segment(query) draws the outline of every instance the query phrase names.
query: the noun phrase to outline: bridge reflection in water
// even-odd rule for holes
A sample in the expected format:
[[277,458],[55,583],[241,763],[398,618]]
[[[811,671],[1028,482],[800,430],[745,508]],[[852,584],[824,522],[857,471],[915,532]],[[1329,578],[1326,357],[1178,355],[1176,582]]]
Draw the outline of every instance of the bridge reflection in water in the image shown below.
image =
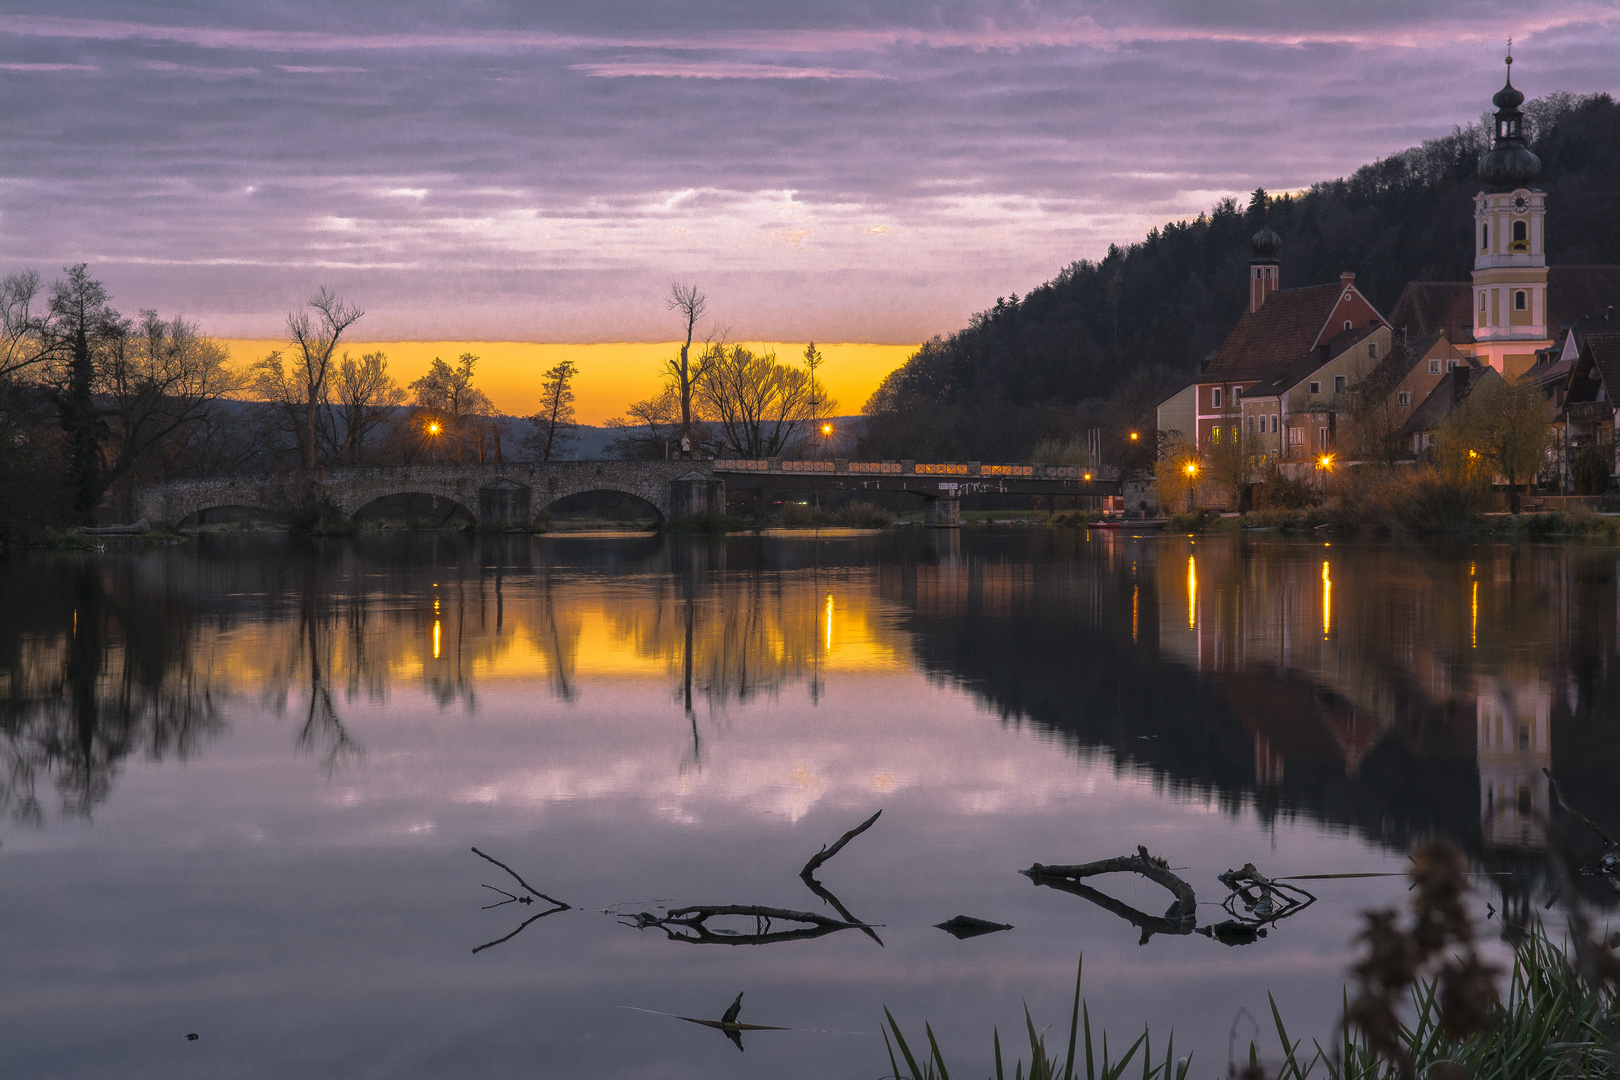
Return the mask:
[[324,769],[341,770],[366,748],[344,719],[350,706],[416,688],[445,710],[478,711],[481,691],[542,684],[556,701],[573,701],[609,681],[657,688],[670,710],[645,721],[685,725],[690,741],[675,770],[698,766],[726,734],[732,707],[796,692],[815,700],[828,680],[917,669],[973,692],[1009,725],[1037,727],[1081,755],[1149,771],[1169,793],[1209,799],[1229,812],[1252,807],[1263,819],[1309,817],[1399,850],[1440,830],[1527,890],[1534,882],[1544,822],[1560,820],[1541,769],[1558,776],[1568,799],[1612,832],[1620,830],[1616,561],[1598,549],[1483,547],[1440,555],[1391,549],[1032,530],[1018,533],[895,534],[818,543],[776,538],[536,540],[528,537],[395,536],[324,548],[272,538],[206,541],[189,550],[96,559],[15,558],[1,565],[0,799],[13,816],[87,815],[110,797],[124,761],[181,759],[204,752],[234,716],[265,709],[294,721],[290,740]]

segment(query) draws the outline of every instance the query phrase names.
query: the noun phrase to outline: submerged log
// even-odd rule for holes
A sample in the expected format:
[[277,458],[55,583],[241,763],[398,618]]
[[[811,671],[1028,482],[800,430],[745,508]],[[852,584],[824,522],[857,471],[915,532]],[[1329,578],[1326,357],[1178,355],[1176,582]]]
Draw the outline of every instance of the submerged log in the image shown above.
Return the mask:
[[[783,941],[812,939],[847,929],[870,929],[865,923],[833,919],[814,913],[757,905],[694,905],[671,910],[661,917],[645,912],[633,916],[633,922],[627,924],[642,929],[656,927],[664,930],[671,939],[690,943],[739,944],[762,944]],[[755,918],[755,933],[749,934],[708,928],[706,920],[720,916],[739,916]],[[772,930],[772,921],[803,924],[792,930]]]
[[1037,884],[1061,887],[1065,883],[1078,885],[1083,878],[1110,873],[1129,872],[1136,873],[1166,888],[1175,898],[1162,920],[1178,929],[1167,932],[1190,933],[1196,916],[1197,901],[1194,890],[1187,882],[1169,869],[1167,861],[1150,855],[1145,847],[1139,845],[1136,855],[1106,859],[1084,864],[1035,864],[1021,872]]

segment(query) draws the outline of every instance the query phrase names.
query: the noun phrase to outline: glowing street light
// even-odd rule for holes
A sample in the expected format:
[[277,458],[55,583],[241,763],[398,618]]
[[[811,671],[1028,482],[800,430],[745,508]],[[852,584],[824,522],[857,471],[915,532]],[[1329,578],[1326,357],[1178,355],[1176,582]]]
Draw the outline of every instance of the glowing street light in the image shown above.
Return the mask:
[[1134,431],[1129,433],[1129,437],[1130,441],[1135,442],[1139,440],[1139,433]]
[[1197,463],[1189,461],[1185,464],[1184,469],[1185,473],[1190,477],[1196,475],[1198,468]]
[[823,436],[829,436],[832,432],[832,426],[829,422],[822,425],[822,432]]
[[1325,454],[1320,456],[1317,465],[1318,469],[1324,471],[1332,471],[1334,456],[1330,454]]
[[442,427],[439,421],[435,420],[430,420],[427,426],[427,432],[431,435],[436,436],[441,432]]

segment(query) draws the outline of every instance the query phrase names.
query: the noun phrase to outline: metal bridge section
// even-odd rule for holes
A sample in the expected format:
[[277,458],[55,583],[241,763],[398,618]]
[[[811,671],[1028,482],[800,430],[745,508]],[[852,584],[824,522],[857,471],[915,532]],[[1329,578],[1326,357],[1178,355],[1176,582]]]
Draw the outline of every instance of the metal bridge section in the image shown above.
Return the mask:
[[734,488],[749,488],[903,492],[924,498],[924,524],[931,527],[952,528],[960,524],[960,500],[963,495],[1018,494],[1105,496],[1121,494],[1120,469],[1111,465],[1094,468],[1033,464],[991,464],[978,462],[856,461],[841,459],[716,459],[709,463],[715,476]]

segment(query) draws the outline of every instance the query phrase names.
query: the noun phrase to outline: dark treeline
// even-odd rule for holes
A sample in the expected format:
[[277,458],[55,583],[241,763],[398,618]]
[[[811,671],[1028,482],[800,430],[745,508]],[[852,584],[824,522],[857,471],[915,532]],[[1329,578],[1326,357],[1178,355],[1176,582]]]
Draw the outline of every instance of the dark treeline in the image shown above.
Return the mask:
[[[1477,124],[1363,167],[1348,178],[1318,183],[1302,194],[1271,197],[1258,190],[1244,207],[1229,199],[1194,220],[1167,223],[1128,247],[1113,246],[1100,262],[1078,261],[1024,297],[1003,297],[949,337],[932,339],[886,380],[865,407],[869,420],[860,453],[868,457],[1023,460],[1040,440],[1066,441],[1091,428],[1102,429],[1105,460],[1126,461],[1129,430],[1152,431],[1154,406],[1183,384],[1232,329],[1247,304],[1248,239],[1265,222],[1282,235],[1281,272],[1284,287],[1319,284],[1352,270],[1362,291],[1387,314],[1408,281],[1469,279],[1472,198],[1479,189],[1477,161],[1489,144],[1489,127]],[[1581,97],[1558,93],[1525,106],[1549,201],[1547,251],[1552,264],[1620,263],[1620,106],[1606,94]]]

